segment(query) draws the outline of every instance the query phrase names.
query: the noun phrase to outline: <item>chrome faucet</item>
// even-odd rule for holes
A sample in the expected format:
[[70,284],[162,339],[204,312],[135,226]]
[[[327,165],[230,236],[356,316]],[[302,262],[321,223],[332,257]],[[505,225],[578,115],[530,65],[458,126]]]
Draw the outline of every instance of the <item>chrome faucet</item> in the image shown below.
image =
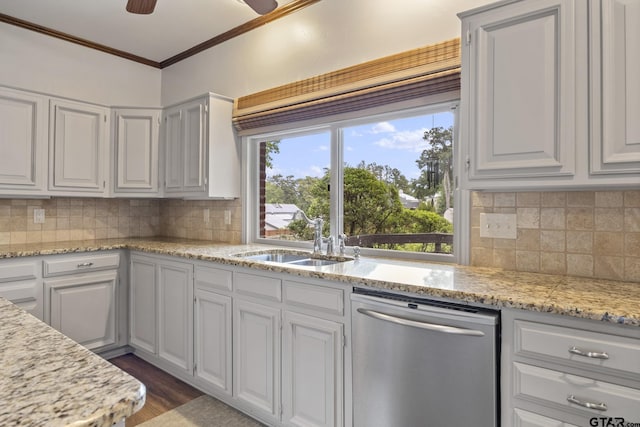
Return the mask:
[[347,235],[345,234],[339,234],[338,237],[338,252],[340,256],[344,256],[345,254],[345,250]]
[[322,232],[324,221],[321,217],[310,219],[307,216],[302,210],[297,210],[293,217],[293,220],[303,219],[310,225],[314,226],[314,234],[313,253],[317,255],[322,253]]

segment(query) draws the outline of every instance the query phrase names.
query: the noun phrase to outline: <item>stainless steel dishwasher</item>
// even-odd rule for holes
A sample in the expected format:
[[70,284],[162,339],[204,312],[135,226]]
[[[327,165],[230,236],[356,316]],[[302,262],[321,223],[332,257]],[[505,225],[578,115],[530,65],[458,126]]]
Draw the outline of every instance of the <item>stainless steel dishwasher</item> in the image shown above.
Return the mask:
[[353,407],[354,427],[494,427],[498,425],[499,312],[359,288],[355,288],[352,295]]

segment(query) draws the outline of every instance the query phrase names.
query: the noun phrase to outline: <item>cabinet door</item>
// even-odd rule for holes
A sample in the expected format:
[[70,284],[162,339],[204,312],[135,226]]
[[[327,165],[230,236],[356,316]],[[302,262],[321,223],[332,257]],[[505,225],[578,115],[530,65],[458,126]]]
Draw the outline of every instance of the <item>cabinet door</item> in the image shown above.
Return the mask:
[[130,343],[133,347],[144,350],[152,354],[156,354],[156,264],[152,260],[132,254],[130,268]]
[[640,10],[640,3],[636,0],[602,0],[591,2],[591,57],[592,61],[591,112],[591,174],[634,174],[634,184],[640,182],[637,177],[640,172],[640,97]]
[[120,109],[115,112],[116,123],[115,142],[115,160],[116,172],[115,193],[158,193],[158,138],[159,112],[155,110]]
[[195,376],[218,390],[230,395],[232,391],[232,342],[231,338],[232,312],[232,305],[230,297],[197,288],[194,293],[196,298],[195,311]]
[[107,158],[106,145],[106,132],[108,116],[106,108],[76,102],[59,100],[52,100],[50,112],[50,133],[51,137],[50,158],[50,185],[52,190],[65,190],[101,193],[105,190],[104,171],[104,164]]
[[45,315],[51,326],[58,330],[70,338],[89,349],[95,349],[116,343],[116,311],[115,311],[117,271],[106,273],[99,273],[45,281],[45,295],[47,299],[45,307],[49,316]]
[[158,356],[191,374],[193,363],[192,349],[193,319],[193,268],[191,264],[161,260],[158,264]]
[[574,171],[575,145],[575,66],[576,61],[574,0],[538,0],[510,4],[472,16],[463,23],[463,30],[469,32],[464,59],[469,62],[464,74],[463,97],[466,90],[468,104],[465,120],[469,151],[467,159],[470,179],[572,175]]
[[40,96],[0,87],[0,150],[2,154],[0,158],[0,193],[3,189],[27,191],[29,192],[45,190],[46,171],[47,141],[45,100]]
[[338,323],[292,312],[284,312],[283,356],[283,421],[286,425],[299,426],[314,426],[337,427],[343,425],[342,406],[343,392],[342,388],[343,382],[343,326]]
[[279,417],[280,397],[280,311],[275,308],[242,300],[235,300],[234,305],[234,332],[233,336],[234,356],[234,394],[238,399],[267,414],[274,417]]
[[170,192],[182,191],[183,150],[182,145],[182,111],[180,107],[170,109],[165,113],[164,120],[165,126],[164,135],[165,145],[164,143],[165,157],[165,191]]
[[205,175],[206,145],[207,141],[206,134],[206,123],[204,119],[206,111],[206,101],[198,100],[187,104],[183,108],[183,149],[184,153],[183,168],[183,184],[185,192],[200,192],[205,190]]

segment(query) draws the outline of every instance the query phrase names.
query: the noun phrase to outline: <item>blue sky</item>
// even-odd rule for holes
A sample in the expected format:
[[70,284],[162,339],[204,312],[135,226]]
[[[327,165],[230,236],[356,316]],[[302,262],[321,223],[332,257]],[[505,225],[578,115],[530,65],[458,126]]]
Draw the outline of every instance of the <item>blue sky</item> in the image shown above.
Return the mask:
[[[344,159],[348,165],[355,166],[363,160],[368,164],[374,162],[380,165],[387,165],[399,169],[409,179],[415,178],[420,174],[415,161],[423,150],[428,147],[428,143],[422,138],[425,131],[435,126],[450,127],[453,123],[453,114],[449,111],[437,114],[377,122],[345,128],[344,133],[345,148]],[[330,167],[330,139],[329,132],[281,140],[279,154],[274,155],[274,169],[267,171],[268,176],[279,174],[285,176],[292,175],[296,178],[307,176],[322,176],[325,167]]]

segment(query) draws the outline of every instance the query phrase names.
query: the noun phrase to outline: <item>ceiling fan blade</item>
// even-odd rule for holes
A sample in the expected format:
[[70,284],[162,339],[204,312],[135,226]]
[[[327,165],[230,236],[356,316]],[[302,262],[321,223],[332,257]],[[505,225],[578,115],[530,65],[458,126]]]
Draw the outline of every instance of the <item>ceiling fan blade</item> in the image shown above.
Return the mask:
[[157,0],[128,0],[126,7],[126,10],[131,13],[138,14],[151,14],[155,7]]
[[261,15],[267,14],[277,8],[278,4],[276,0],[244,0],[245,3],[250,7],[257,13]]

